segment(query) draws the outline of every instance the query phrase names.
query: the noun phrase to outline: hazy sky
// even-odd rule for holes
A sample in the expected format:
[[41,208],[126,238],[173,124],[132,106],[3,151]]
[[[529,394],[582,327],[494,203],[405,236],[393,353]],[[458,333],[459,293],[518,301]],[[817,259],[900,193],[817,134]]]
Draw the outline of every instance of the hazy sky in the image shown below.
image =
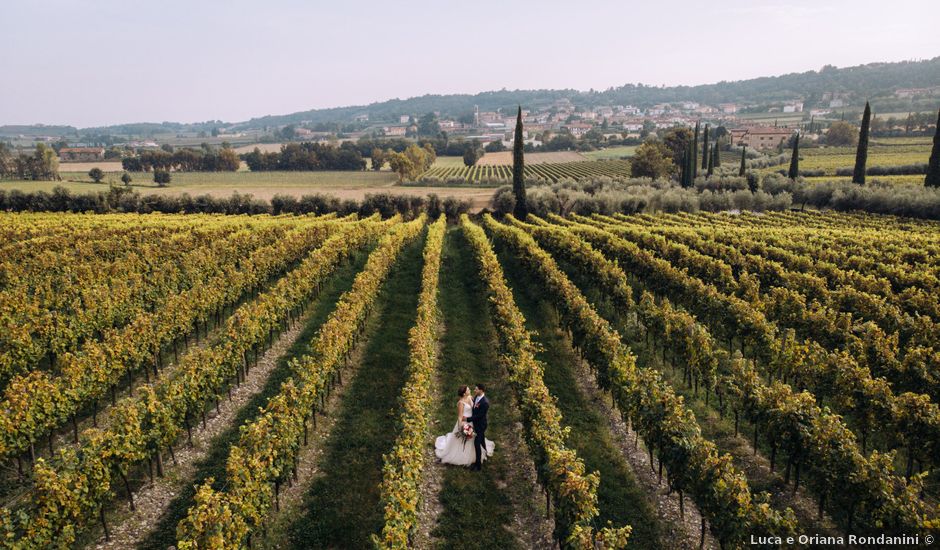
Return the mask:
[[655,85],[696,84],[814,70],[826,64],[846,66],[878,61],[925,59],[940,55],[940,0],[668,0],[633,2],[626,0],[531,1],[291,0],[59,0],[25,1],[3,0],[0,10],[0,124],[70,124],[82,127],[136,121],[238,121],[259,116],[409,97],[429,93],[472,93],[494,89],[549,88],[603,89],[634,81]]

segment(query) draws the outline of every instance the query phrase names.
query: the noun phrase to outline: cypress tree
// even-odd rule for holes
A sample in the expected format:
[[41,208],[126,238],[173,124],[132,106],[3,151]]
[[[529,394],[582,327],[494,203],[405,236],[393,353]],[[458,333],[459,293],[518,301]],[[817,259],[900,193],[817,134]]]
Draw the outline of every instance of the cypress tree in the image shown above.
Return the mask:
[[697,121],[695,126],[694,135],[692,146],[692,151],[689,159],[692,165],[690,176],[693,181],[697,175],[697,160],[698,140],[700,127],[700,123]]
[[925,178],[925,186],[934,187],[940,187],[940,111],[938,111],[938,118],[933,141],[932,151],[929,160],[927,174]]
[[514,217],[520,220],[525,220],[527,216],[526,191],[524,181],[524,154],[523,131],[521,109],[521,104],[518,109],[517,120],[514,136],[513,157],[513,189],[516,201],[513,213]]
[[714,147],[714,164],[715,168],[716,168],[720,167],[720,149],[718,141],[716,140]]
[[685,156],[685,179],[683,187],[687,188],[692,187],[694,181],[695,163],[696,165],[695,148],[693,142],[688,142],[687,149]]
[[681,159],[679,178],[679,182],[681,187],[686,187],[687,175],[687,152],[684,151],[682,155]]
[[709,160],[708,154],[709,150],[709,126],[710,125],[706,124],[704,130],[703,136],[702,159],[702,169],[707,169]]
[[788,173],[788,177],[792,180],[795,180],[799,174],[799,142],[800,136],[798,132],[795,137],[791,156],[791,160]]
[[745,164],[746,156],[746,145],[743,145],[740,165],[739,170],[739,177],[744,177],[746,174],[746,162]]
[[852,182],[859,184],[864,184],[867,159],[867,155],[871,114],[869,103],[866,102],[861,124],[855,164]]
[[707,155],[707,168],[706,177],[712,177],[714,170],[714,155],[713,153],[714,147],[711,148],[713,149],[709,151]]

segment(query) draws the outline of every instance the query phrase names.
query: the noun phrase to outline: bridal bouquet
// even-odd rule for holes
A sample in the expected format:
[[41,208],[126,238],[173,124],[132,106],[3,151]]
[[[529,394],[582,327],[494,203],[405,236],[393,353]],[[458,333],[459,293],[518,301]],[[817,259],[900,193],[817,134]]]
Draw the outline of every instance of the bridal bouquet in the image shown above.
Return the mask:
[[461,430],[461,434],[465,440],[475,438],[475,432],[472,423],[463,423]]

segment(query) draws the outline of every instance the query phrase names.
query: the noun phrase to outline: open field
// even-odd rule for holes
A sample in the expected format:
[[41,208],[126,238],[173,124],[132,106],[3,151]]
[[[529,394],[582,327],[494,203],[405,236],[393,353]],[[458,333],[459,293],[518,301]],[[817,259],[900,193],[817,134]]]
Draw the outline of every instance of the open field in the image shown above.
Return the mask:
[[259,143],[255,144],[250,144],[241,146],[234,148],[235,152],[240,155],[253,152],[255,148],[259,149],[262,153],[275,152],[279,152],[283,144],[279,143]]
[[788,126],[793,127],[799,126],[804,117],[804,113],[786,113],[779,112],[775,113],[758,113],[738,114],[735,116],[739,119],[754,123],[758,123],[768,125]]
[[59,170],[64,179],[66,174],[81,174],[87,177],[87,173],[93,168],[98,168],[107,173],[111,173],[115,172],[122,173],[123,171],[122,163],[119,161],[103,161],[99,162],[60,162]]
[[433,167],[457,167],[464,166],[463,158],[458,156],[437,156],[433,165]]
[[926,136],[913,136],[909,137],[892,137],[882,138],[874,137],[870,139],[870,145],[889,146],[920,145],[931,145],[933,140],[932,137]]
[[[368,548],[461,548],[474,536],[503,549],[597,549],[598,526],[606,526],[603,548],[666,550],[743,548],[755,532],[766,536],[929,533],[936,537],[940,488],[931,481],[940,469],[940,383],[932,374],[940,341],[940,223],[868,214],[789,212],[601,215],[496,220],[488,215],[458,220],[320,216],[18,213],[1,212],[0,299],[0,503],[4,518],[0,534],[10,546],[28,548]],[[472,381],[485,384],[489,424],[484,435],[497,445],[479,472],[435,460],[435,439],[455,425],[456,386]]]
[[[525,160],[526,165],[532,165],[552,163],[565,163],[583,161],[587,160],[582,154],[574,151],[559,151],[555,152],[548,152],[526,153]],[[496,153],[487,153],[477,162],[477,166],[488,166],[511,165],[513,161],[512,156],[512,151],[503,151]]]
[[636,146],[617,146],[595,151],[591,151],[579,153],[590,160],[596,160],[619,159],[632,157],[636,149]]
[[[893,183],[917,184],[922,185],[924,182],[925,175],[921,174],[913,175],[866,175],[866,181],[879,181]],[[823,176],[819,177],[815,176],[804,178],[810,182],[851,182],[852,176],[833,176]]]

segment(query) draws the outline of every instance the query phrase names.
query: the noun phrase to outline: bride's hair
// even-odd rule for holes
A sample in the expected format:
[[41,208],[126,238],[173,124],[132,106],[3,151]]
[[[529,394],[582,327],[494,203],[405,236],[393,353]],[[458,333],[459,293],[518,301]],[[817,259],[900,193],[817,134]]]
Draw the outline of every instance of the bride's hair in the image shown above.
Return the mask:
[[457,392],[457,396],[462,398],[466,395],[468,388],[469,387],[465,385],[461,385],[460,387],[459,385]]

